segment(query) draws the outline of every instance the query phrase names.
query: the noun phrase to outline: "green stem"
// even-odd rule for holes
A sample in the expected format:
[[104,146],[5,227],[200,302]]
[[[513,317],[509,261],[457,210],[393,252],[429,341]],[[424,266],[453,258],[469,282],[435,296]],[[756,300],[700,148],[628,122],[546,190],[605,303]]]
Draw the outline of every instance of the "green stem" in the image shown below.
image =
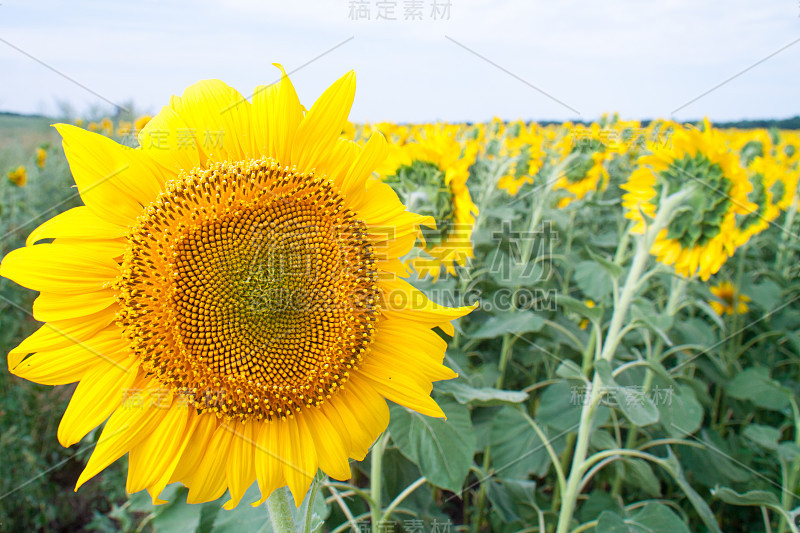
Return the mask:
[[397,506],[407,497],[419,487],[425,484],[427,479],[423,476],[403,490],[386,508],[383,514],[382,521],[388,519]]
[[787,212],[785,222],[781,236],[778,254],[776,260],[776,271],[781,273],[785,279],[788,277],[790,268],[787,263],[788,255],[788,243],[792,236],[792,229],[795,217],[798,210],[798,199],[796,195]]
[[275,490],[268,498],[266,504],[270,522],[275,533],[295,533],[298,531],[292,515],[292,496],[287,486]]
[[[486,488],[485,483],[481,481],[480,486],[475,504],[472,523],[472,533],[479,533],[482,520],[483,512],[486,496]],[[484,453],[481,475],[486,478],[484,473],[488,472],[490,465],[491,449],[487,446]]]
[[[681,300],[688,282],[686,278],[679,276],[672,279],[670,295],[666,304],[665,311],[667,316],[674,317],[677,312]],[[664,347],[664,341],[660,334],[657,338],[655,346],[650,357],[650,361],[659,361]],[[625,449],[633,449],[638,435],[638,428],[635,426],[631,426],[626,437]],[[654,378],[654,372],[648,367],[643,384],[643,392],[646,396],[649,392]],[[615,478],[612,487],[612,497],[616,497],[621,489],[622,477],[620,470],[617,470]]]
[[[516,339],[512,338],[510,334],[503,335],[499,366],[499,375],[494,386],[499,390],[503,387],[505,371],[511,358],[512,350],[513,345]],[[486,494],[485,484],[481,482],[475,505],[475,509],[473,515],[472,532],[476,533],[480,530],[483,514],[483,508],[485,504]],[[483,464],[483,472],[487,472],[491,463],[491,450],[488,445],[484,451]]]
[[510,334],[506,333],[503,337],[500,357],[498,369],[499,369],[499,375],[496,381],[495,388],[502,389],[504,382],[505,371],[511,358],[512,350],[513,345],[516,339],[512,338]]
[[315,500],[321,487],[321,480],[318,473],[314,478],[312,482],[304,523],[304,533],[310,533],[312,527],[313,515]]
[[[650,250],[661,229],[667,225],[683,200],[692,191],[687,189],[664,198],[653,224],[638,239],[634,258],[621,294],[615,306],[610,325],[605,337],[599,358],[611,361],[621,340],[622,326],[634,297],[641,277],[650,254]],[[589,394],[582,408],[576,443],[569,475],[558,518],[557,533],[568,533],[579,492],[597,405],[602,396],[603,382],[599,375],[595,372]]]
[[370,493],[372,501],[371,512],[372,532],[377,533],[381,530],[382,512],[381,496],[382,492],[382,459],[388,440],[389,433],[387,429],[378,439],[372,448],[371,457],[370,480]]

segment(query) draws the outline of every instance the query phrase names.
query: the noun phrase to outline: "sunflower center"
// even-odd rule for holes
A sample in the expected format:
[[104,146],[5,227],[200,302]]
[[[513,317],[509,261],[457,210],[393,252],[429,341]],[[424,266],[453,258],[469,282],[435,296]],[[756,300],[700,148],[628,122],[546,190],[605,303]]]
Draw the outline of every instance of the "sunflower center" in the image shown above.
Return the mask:
[[149,206],[129,233],[120,284],[121,324],[144,368],[166,386],[187,398],[196,408],[231,418],[263,420],[290,416],[306,407],[318,406],[345,384],[349,371],[358,366],[373,336],[379,312],[376,266],[364,223],[355,218],[329,180],[284,169],[269,158],[197,169],[175,182]]
[[[689,208],[678,213],[669,224],[667,239],[677,239],[682,248],[689,249],[695,246],[704,246],[720,232],[725,217],[731,207],[730,193],[734,183],[725,175],[719,164],[713,163],[704,155],[699,150],[695,156],[687,155],[680,159],[673,161],[669,168],[660,173],[660,177],[666,184],[670,193],[680,190],[696,181],[702,183],[688,199]],[[660,201],[661,190],[659,187],[655,200],[656,204]]]
[[571,183],[576,183],[584,180],[595,164],[593,154],[605,151],[605,147],[601,140],[592,138],[587,139],[576,139],[577,146],[572,150],[571,154],[575,154],[573,159],[564,173],[567,180]]

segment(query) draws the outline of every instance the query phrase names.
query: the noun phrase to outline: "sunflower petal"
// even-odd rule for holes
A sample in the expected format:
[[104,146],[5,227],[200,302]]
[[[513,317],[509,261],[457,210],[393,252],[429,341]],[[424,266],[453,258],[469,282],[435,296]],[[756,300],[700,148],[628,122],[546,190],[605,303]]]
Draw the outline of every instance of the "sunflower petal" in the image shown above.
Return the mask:
[[110,258],[88,253],[83,247],[60,244],[41,244],[22,248],[9,252],[0,264],[0,274],[25,287],[35,290],[68,294],[83,293],[100,290],[109,287],[119,273],[118,264]]
[[142,393],[143,405],[123,406],[117,409],[107,422],[95,448],[85,468],[81,474],[76,484],[75,490],[126,453],[152,433],[161,422],[166,414],[165,410],[153,406],[152,389],[145,389]]
[[57,437],[62,446],[69,447],[82,439],[87,433],[107,419],[119,406],[127,394],[136,377],[138,370],[138,364],[115,366],[97,366],[83,377],[75,390],[58,428]]
[[39,240],[47,238],[95,239],[113,239],[125,236],[125,227],[109,222],[98,216],[86,206],[79,206],[62,213],[45,222],[31,232],[26,241],[26,246],[31,246]]
[[308,111],[298,126],[295,141],[292,146],[291,163],[300,168],[312,169],[325,153],[329,151],[340,137],[354,100],[355,92],[355,73],[350,71],[335,82],[323,93]]

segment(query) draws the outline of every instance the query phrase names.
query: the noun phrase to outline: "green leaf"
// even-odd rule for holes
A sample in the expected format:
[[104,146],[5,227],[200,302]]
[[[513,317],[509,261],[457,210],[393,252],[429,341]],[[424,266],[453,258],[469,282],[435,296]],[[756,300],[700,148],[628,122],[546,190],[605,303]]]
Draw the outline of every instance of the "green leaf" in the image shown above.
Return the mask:
[[569,296],[561,294],[558,294],[557,299],[557,303],[566,310],[574,312],[590,320],[597,321],[601,320],[603,315],[603,310],[598,307],[589,308],[584,302]]
[[659,411],[653,402],[644,392],[640,386],[619,386],[612,377],[611,367],[608,361],[601,359],[595,363],[595,370],[603,381],[604,392],[606,405],[618,407],[633,424],[644,427],[659,421]]
[[628,419],[635,425],[642,427],[658,422],[659,418],[659,411],[653,402],[643,391],[640,387],[622,387],[616,386],[616,403]]
[[626,521],[638,528],[633,530],[637,533],[691,533],[684,521],[667,506],[659,503],[648,503],[637,513],[633,515]]
[[618,279],[621,275],[623,271],[622,267],[611,261],[595,253],[587,247],[586,250],[593,260],[605,270],[611,278]]
[[640,488],[651,496],[656,497],[661,495],[660,483],[648,462],[642,459],[634,458],[626,458],[623,462],[626,474],[624,479],[631,484]]
[[800,456],[800,448],[795,443],[786,441],[780,443],[777,448],[778,456],[780,460],[786,463],[792,461]]
[[610,511],[603,511],[598,518],[597,526],[595,528],[595,532],[612,533],[629,533],[632,531],[625,522],[621,516],[614,512]]
[[555,372],[557,376],[567,379],[579,380],[585,382],[587,381],[580,366],[572,360],[564,359]]
[[776,450],[778,446],[778,442],[781,436],[781,432],[777,429],[771,426],[756,424],[751,424],[746,427],[743,432],[743,435],[764,448],[771,450]]
[[771,280],[766,280],[761,283],[753,285],[751,289],[747,291],[747,296],[749,296],[754,304],[758,305],[762,310],[769,311],[775,309],[783,301],[780,286]]
[[[541,439],[526,419],[524,413],[518,408],[508,406],[503,408],[496,414],[491,430],[491,455],[492,467],[497,474],[505,478],[525,479],[530,475],[544,476],[548,471],[550,464],[550,459]],[[552,442],[554,447],[563,446],[564,438]],[[542,428],[544,433],[548,434],[546,428]]]
[[435,389],[439,392],[452,395],[460,404],[487,405],[492,405],[515,404],[522,403],[528,399],[528,394],[522,391],[513,391],[490,388],[475,388],[461,382],[452,380],[435,383]]
[[487,495],[493,509],[498,512],[505,522],[512,522],[520,519],[515,510],[512,499],[505,485],[494,479],[490,479],[484,482],[487,490]]
[[[254,531],[260,533],[272,533],[273,529],[269,520],[267,512],[264,506],[254,508],[248,503],[256,501],[260,498],[260,493],[255,482],[247,491],[239,505],[230,511],[223,510],[219,511],[213,524],[212,533],[235,533],[243,531]],[[224,503],[228,498],[226,494],[219,502]],[[294,503],[290,506],[294,511]]]
[[612,497],[610,493],[601,489],[592,491],[586,500],[580,507],[578,515],[580,522],[586,522],[598,519],[604,511],[608,511],[619,514],[622,510],[618,502]]
[[209,514],[216,515],[222,507],[221,499],[199,505],[193,505],[186,503],[186,496],[189,490],[176,483],[173,494],[169,496],[169,503],[154,507],[153,527],[159,532],[170,533],[193,533],[199,529],[201,514]]
[[760,407],[767,409],[779,411],[789,406],[789,396],[779,383],[771,378],[767,368],[759,366],[746,369],[735,377],[727,386],[728,393],[731,397],[742,400],[748,400]]
[[506,312],[491,317],[475,331],[470,334],[470,338],[475,339],[486,339],[498,337],[508,333],[520,335],[525,333],[536,332],[540,331],[544,324],[544,319],[540,316],[532,312],[526,311],[518,311],[516,312]]
[[693,389],[687,385],[681,385],[677,389],[671,386],[651,389],[650,396],[658,409],[660,413],[661,424],[672,437],[681,438],[695,432],[701,427],[703,419],[703,409],[697,399]]
[[658,503],[648,503],[639,511],[626,520],[611,511],[605,511],[600,514],[595,531],[600,533],[691,533],[681,518],[665,505]]
[[761,490],[757,490],[749,491],[743,494],[738,493],[727,487],[716,487],[712,491],[712,495],[729,504],[743,506],[765,506],[783,513],[784,511],[778,499],[773,493]]
[[618,448],[620,447],[612,435],[608,431],[600,429],[591,433],[590,438],[590,445],[599,451]]
[[540,397],[539,404],[536,414],[536,420],[559,431],[575,430],[579,423],[584,396],[588,396],[588,388],[584,386],[570,386],[565,380],[546,387]]
[[660,336],[668,346],[674,345],[666,333],[673,325],[673,317],[666,314],[659,314],[649,300],[638,299],[631,307],[631,315],[632,319],[641,321],[648,326]]
[[455,492],[460,491],[467,474],[473,463],[473,455],[476,444],[476,435],[471,423],[469,411],[467,407],[447,398],[441,398],[438,403],[447,416],[447,420],[428,417],[400,406],[392,405],[389,429],[394,442],[403,455],[416,464],[433,485]]
[[583,293],[589,298],[596,301],[600,301],[611,292],[612,284],[612,278],[603,266],[594,261],[582,261],[575,266],[575,282]]
[[[570,384],[565,380],[546,387],[540,396],[538,408],[536,412],[536,420],[540,423],[551,427],[560,433],[575,431],[579,424],[582,407],[589,390],[588,386],[584,384]],[[597,408],[593,425],[594,429],[601,427],[610,417],[607,406],[601,405]]]
[[660,463],[672,476],[683,492],[686,496],[705,525],[712,533],[722,533],[720,528],[713,513],[706,502],[697,492],[686,479],[679,461],[670,447],[667,445],[669,456]]

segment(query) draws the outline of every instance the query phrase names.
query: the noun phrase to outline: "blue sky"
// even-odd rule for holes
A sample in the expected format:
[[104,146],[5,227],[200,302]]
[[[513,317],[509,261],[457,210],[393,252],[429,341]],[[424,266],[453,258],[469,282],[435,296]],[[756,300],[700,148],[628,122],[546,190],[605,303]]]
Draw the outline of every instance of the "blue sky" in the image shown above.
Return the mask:
[[[604,112],[618,112],[625,118],[671,117],[683,120],[706,116],[715,121],[800,115],[800,5],[796,0],[664,1],[503,1],[449,0],[449,16],[432,18],[433,0],[359,0],[371,19],[353,20],[351,10],[358,0],[305,0],[289,2],[245,0],[184,2],[145,0],[133,2],[3,0],[0,6],[0,111],[56,113],[58,101],[69,102],[78,112],[133,100],[138,110],[154,112],[191,83],[204,78],[220,78],[247,95],[254,86],[276,80],[273,62],[283,63],[291,75],[303,103],[309,106],[325,87],[349,69],[355,69],[359,83],[351,119],[358,121],[484,121],[496,116],[506,119],[594,119]],[[422,20],[403,20],[414,1],[422,5]],[[393,6],[396,20],[376,20],[380,8]],[[66,79],[9,45],[18,48],[86,87]],[[690,104],[684,105],[733,76],[738,76]]]

